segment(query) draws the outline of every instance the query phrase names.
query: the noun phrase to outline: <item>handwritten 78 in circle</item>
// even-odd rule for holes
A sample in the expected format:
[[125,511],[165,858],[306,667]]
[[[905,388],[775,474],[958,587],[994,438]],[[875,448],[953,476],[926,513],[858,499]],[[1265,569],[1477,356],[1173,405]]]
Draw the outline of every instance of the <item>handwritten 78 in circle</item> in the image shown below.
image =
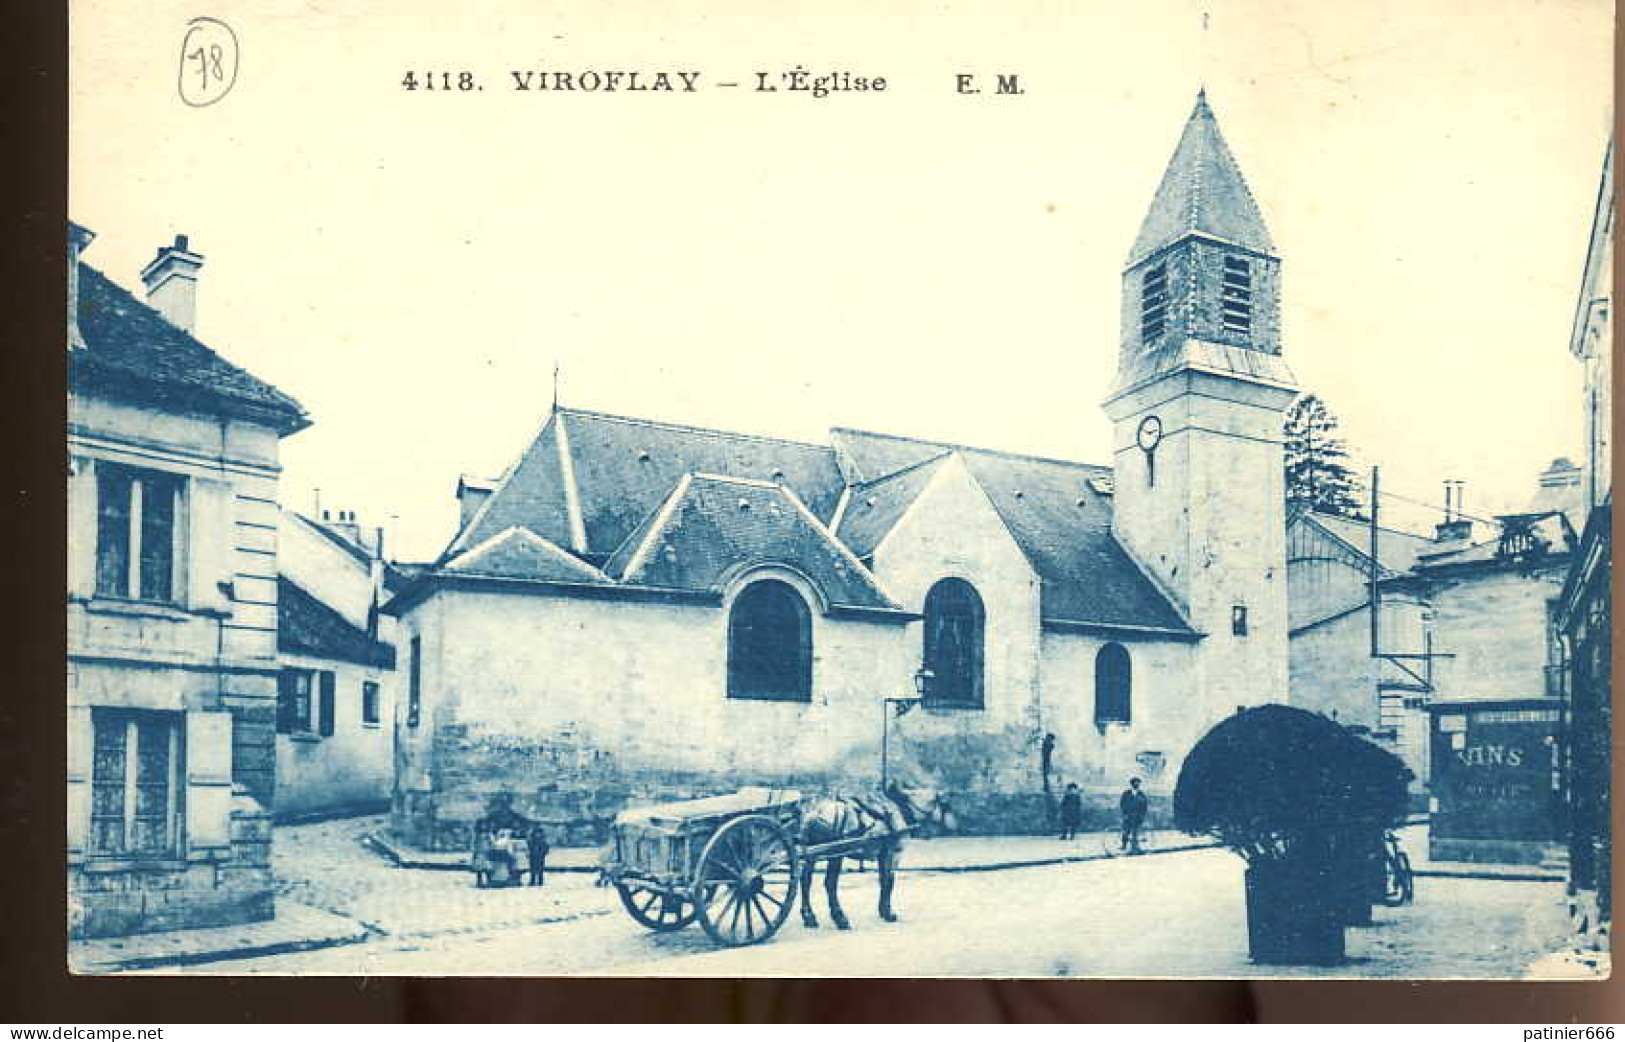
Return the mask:
[[239,64],[239,45],[234,32],[225,23],[211,17],[198,17],[189,21],[181,49],[177,89],[183,101],[192,107],[203,107],[217,102],[231,90],[236,80]]

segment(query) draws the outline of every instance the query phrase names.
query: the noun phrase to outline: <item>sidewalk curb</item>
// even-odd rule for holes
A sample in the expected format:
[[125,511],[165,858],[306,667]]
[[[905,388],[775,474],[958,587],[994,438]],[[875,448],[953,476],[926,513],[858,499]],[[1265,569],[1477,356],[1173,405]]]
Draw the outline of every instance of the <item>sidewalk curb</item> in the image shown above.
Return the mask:
[[1500,881],[1533,882],[1563,882],[1567,879],[1562,874],[1534,872],[1507,872],[1501,873],[1463,869],[1414,868],[1412,874],[1418,878],[1452,878]]
[[[1136,855],[1106,853],[1082,854],[958,865],[900,865],[897,871],[917,873],[968,873],[1108,860]],[[440,859],[431,860],[418,856],[379,833],[369,833],[363,838],[366,844],[401,868],[444,871],[469,871],[466,857],[459,855],[447,855]],[[1218,847],[1218,841],[1197,841],[1147,850],[1141,856],[1181,852]],[[598,871],[596,866],[549,865],[546,870],[549,874],[557,872],[594,873]]]
[[[398,868],[466,872],[471,871],[467,855],[459,854],[443,854],[440,858],[431,860],[414,854],[410,849],[397,844],[381,833],[373,832],[363,837],[363,843],[393,862]],[[569,865],[548,863],[545,868],[546,874],[561,873],[597,873],[598,867],[591,865]]]
[[898,867],[898,872],[937,873],[948,874],[982,872],[1109,860],[1124,858],[1149,856],[1215,848],[1221,845],[1216,841],[1202,841],[1147,850],[1138,855],[1108,853],[1071,855],[1015,861],[991,862],[969,865],[911,866],[903,865]]
[[[223,961],[317,950],[367,942],[375,936],[374,931],[351,919],[354,928],[345,932],[312,937],[301,937],[186,952],[170,952],[98,958],[88,957],[76,958],[71,945],[68,954],[69,968],[74,974],[101,975],[168,967],[187,966]],[[327,916],[349,920],[348,916],[326,911]]]

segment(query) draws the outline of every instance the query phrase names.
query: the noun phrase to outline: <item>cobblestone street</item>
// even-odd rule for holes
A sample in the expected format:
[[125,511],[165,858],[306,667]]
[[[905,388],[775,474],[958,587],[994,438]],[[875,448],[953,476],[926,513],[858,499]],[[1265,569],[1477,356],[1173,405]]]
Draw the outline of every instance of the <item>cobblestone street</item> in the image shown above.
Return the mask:
[[[356,918],[375,932],[370,942],[322,950],[211,963],[189,971],[207,973],[486,975],[551,974],[722,976],[871,975],[947,975],[1197,977],[1309,976],[1520,977],[1562,944],[1564,925],[1558,883],[1456,878],[1420,878],[1414,907],[1377,910],[1375,927],[1348,930],[1348,965],[1329,969],[1256,967],[1247,962],[1240,859],[1216,849],[975,872],[906,872],[898,884],[898,924],[882,924],[875,915],[876,886],[872,873],[849,874],[841,890],[854,930],[829,929],[820,891],[816,905],[826,927],[807,931],[794,916],[769,944],[746,949],[717,949],[697,926],[665,936],[646,932],[623,913],[613,891],[595,886],[591,872],[553,872],[542,889],[476,890],[465,872],[397,868],[364,846],[361,839],[380,819],[353,819],[279,830],[276,857],[285,898]],[[916,861],[929,858],[929,841],[910,847]]]

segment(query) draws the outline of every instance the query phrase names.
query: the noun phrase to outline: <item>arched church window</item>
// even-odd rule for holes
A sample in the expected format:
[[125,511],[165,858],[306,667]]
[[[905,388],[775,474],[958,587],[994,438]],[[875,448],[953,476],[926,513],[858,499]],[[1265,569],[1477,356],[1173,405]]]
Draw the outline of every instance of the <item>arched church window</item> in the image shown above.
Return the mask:
[[1095,721],[1098,726],[1113,723],[1129,723],[1131,719],[1131,660],[1126,648],[1122,644],[1110,643],[1101,648],[1095,660]]
[[924,665],[932,674],[927,697],[933,702],[978,708],[983,705],[983,653],[985,618],[982,602],[974,587],[962,579],[948,578],[936,583],[927,594],[924,607]]
[[729,619],[728,642],[728,698],[804,701],[811,700],[812,645],[810,612],[803,598],[793,587],[779,580],[764,579],[750,584],[735,598]]

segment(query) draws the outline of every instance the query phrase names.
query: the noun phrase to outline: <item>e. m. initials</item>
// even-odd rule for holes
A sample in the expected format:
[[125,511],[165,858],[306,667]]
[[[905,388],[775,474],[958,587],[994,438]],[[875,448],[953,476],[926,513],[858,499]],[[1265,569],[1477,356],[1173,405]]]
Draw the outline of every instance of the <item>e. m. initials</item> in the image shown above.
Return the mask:
[[[1025,88],[1021,85],[1018,74],[1008,73],[1001,73],[994,76],[993,95],[1025,95]],[[958,73],[955,77],[956,92],[962,95],[973,95],[983,93],[977,73]]]

